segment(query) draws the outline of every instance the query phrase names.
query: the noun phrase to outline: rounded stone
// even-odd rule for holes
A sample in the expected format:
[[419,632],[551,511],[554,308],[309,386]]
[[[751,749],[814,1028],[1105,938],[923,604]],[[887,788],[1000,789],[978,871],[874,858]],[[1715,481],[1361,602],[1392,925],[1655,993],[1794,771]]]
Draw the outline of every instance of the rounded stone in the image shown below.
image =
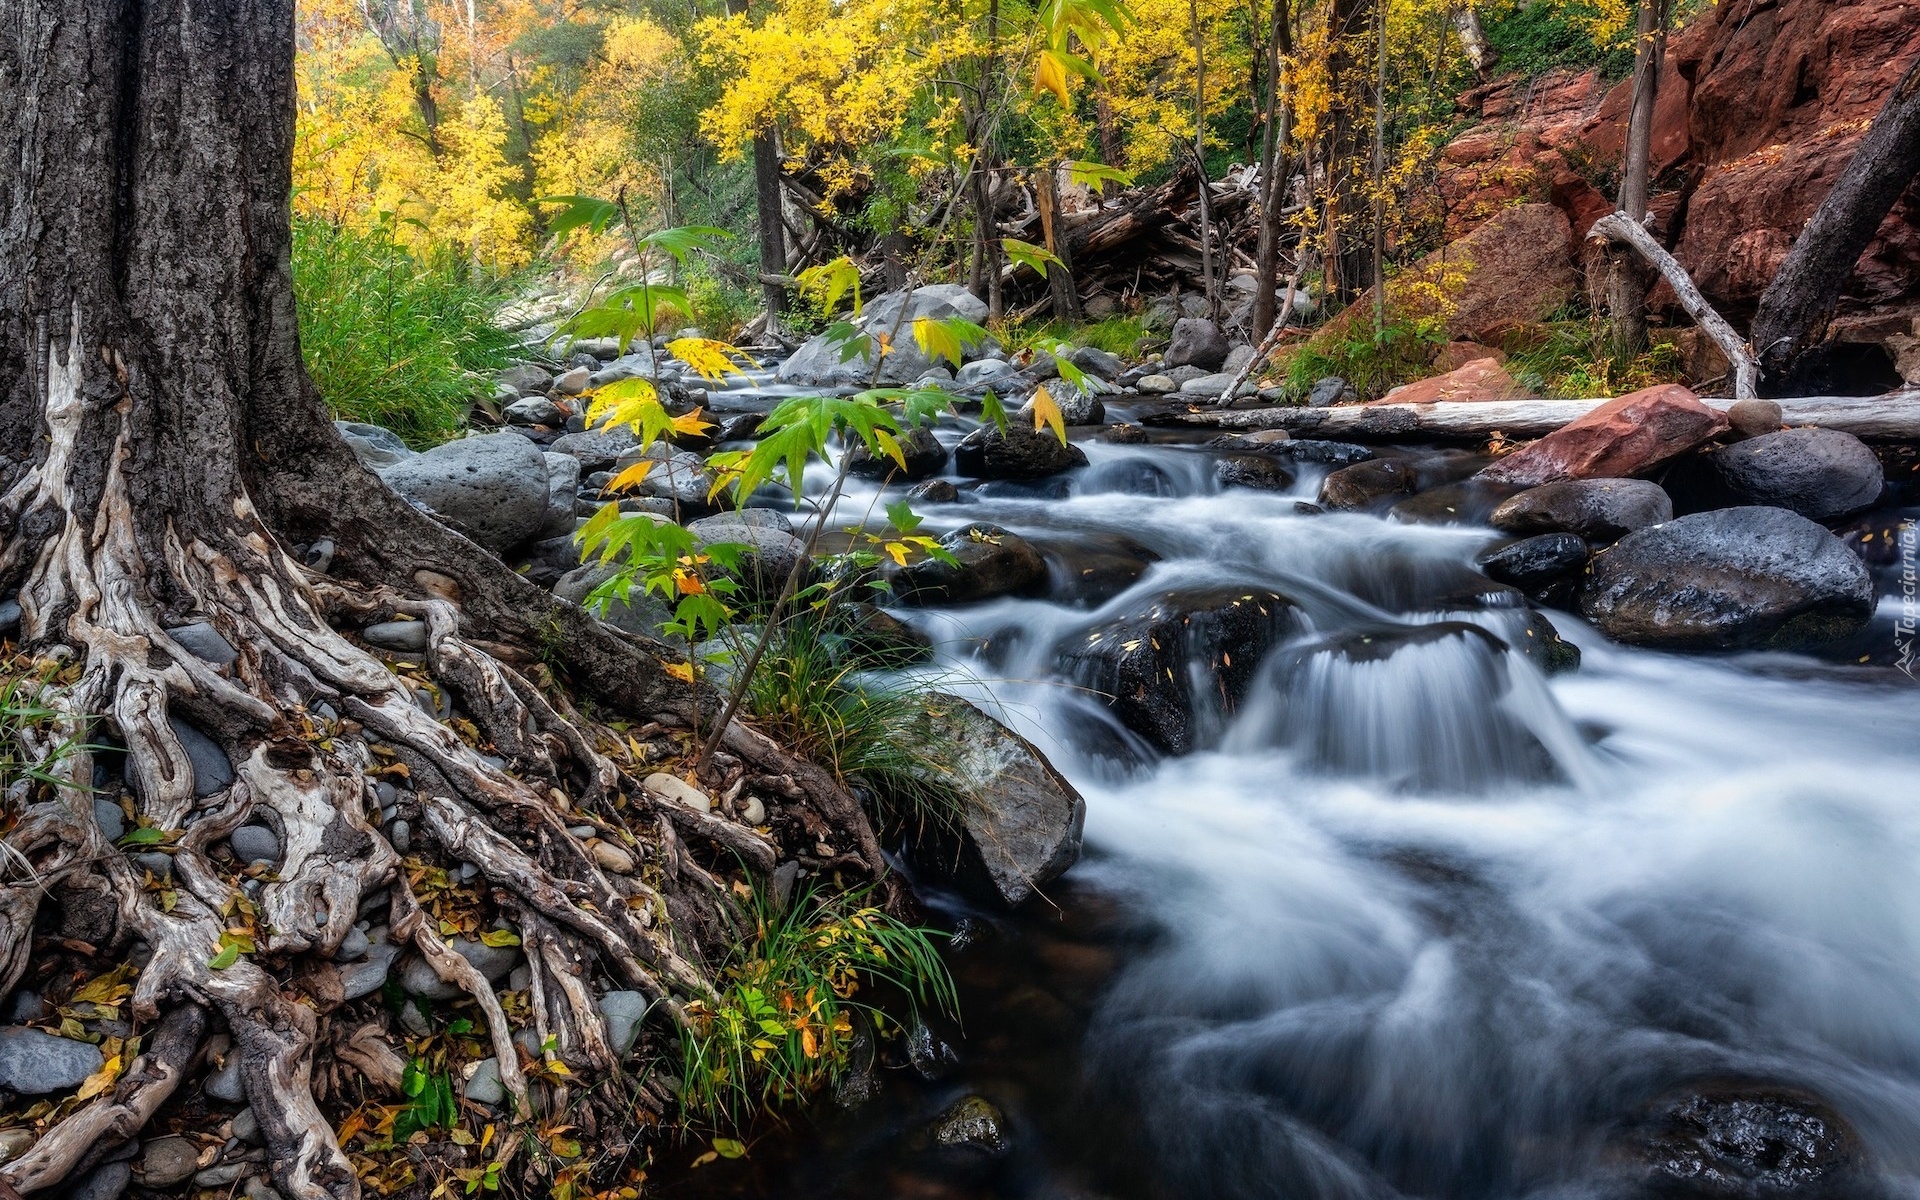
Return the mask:
[[1816,523],[1780,507],[1740,507],[1690,515],[1634,533],[1594,560],[1581,592],[1581,611],[1608,636],[1627,643],[1675,650],[1806,649],[1857,631],[1871,618],[1875,591],[1865,565],[1845,544]]

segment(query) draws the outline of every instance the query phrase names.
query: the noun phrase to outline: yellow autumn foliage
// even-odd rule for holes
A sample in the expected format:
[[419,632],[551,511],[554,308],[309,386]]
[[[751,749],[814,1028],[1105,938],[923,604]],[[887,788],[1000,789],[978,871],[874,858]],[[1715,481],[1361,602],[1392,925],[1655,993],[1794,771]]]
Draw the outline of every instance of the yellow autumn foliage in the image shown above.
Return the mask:
[[438,96],[437,155],[431,149],[415,97],[421,62],[413,57],[394,62],[364,23],[352,0],[308,0],[300,10],[302,49],[295,67],[299,109],[293,167],[296,214],[319,217],[348,228],[365,229],[393,213],[396,239],[414,251],[451,246],[478,263],[496,267],[516,267],[531,258],[531,216],[510,191],[518,173],[507,159],[507,121],[498,100],[487,94]]

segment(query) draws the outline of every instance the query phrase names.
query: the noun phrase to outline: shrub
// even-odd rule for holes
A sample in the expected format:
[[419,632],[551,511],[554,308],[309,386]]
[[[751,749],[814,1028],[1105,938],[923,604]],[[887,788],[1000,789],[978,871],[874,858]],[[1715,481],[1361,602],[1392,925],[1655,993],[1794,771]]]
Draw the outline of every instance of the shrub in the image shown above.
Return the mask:
[[748,683],[744,706],[761,728],[797,754],[828,767],[840,779],[863,788],[871,795],[876,820],[883,828],[920,827],[952,828],[958,818],[960,799],[928,781],[942,775],[929,760],[935,749],[922,745],[914,732],[924,689],[878,679],[868,672],[909,665],[885,655],[856,654],[849,638],[829,628],[836,608],[830,605],[822,611],[809,612],[784,625]]
[[1579,399],[1620,395],[1660,383],[1677,381],[1681,375],[1680,351],[1670,343],[1656,343],[1634,357],[1624,359],[1615,352],[1606,322],[1598,317],[1584,320],[1561,320],[1546,325],[1525,342],[1509,342],[1507,369],[1518,383],[1545,397]]
[[303,355],[317,387],[338,417],[388,427],[416,446],[431,445],[455,435],[465,423],[471,403],[491,392],[484,374],[510,364],[516,340],[492,321],[507,282],[450,257],[421,261],[395,242],[389,222],[362,233],[303,218],[294,227],[293,272]]
[[854,997],[865,987],[880,982],[898,989],[915,1009],[925,1003],[951,1013],[957,1004],[954,986],[933,944],[934,932],[905,924],[869,904],[862,893],[800,893],[783,907],[763,889],[754,890],[747,905],[754,927],[723,971],[721,990],[713,1001],[695,1001],[687,1006],[688,1023],[682,1034],[682,1105],[690,1118],[717,1126],[733,1126],[768,1104],[810,1096],[844,1078],[852,1064],[855,1010],[869,1013],[877,1026],[885,1020],[877,1008]]
[[1427,375],[1436,347],[1445,341],[1444,325],[1433,319],[1394,317],[1377,334],[1370,319],[1353,320],[1335,336],[1322,335],[1298,349],[1286,359],[1286,391],[1296,399],[1306,396],[1319,378],[1335,375],[1369,398],[1377,398],[1393,387]]

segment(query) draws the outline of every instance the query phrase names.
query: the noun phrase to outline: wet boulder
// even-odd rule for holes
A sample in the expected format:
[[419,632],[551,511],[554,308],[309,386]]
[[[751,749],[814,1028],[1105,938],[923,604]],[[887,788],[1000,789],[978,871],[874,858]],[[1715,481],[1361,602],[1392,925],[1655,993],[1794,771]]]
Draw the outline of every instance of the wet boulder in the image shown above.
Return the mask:
[[928,783],[953,796],[959,805],[959,832],[969,861],[1004,905],[1015,908],[1071,867],[1079,859],[1085,814],[1085,801],[1037,748],[964,699],[941,693],[926,694],[907,734],[913,744],[930,749],[934,758],[919,769]]
[[1558,769],[1522,714],[1501,703],[1514,686],[1507,641],[1479,623],[1448,620],[1414,625],[1351,630],[1284,651],[1274,665],[1275,690],[1250,716],[1277,742],[1296,748],[1304,764],[1327,773],[1363,776],[1413,790],[1469,791],[1507,782],[1555,779]]
[[1389,519],[1406,524],[1437,525],[1481,524],[1511,493],[1511,487],[1473,478],[1428,487],[1392,505],[1387,514]]
[[399,461],[379,471],[387,485],[404,497],[456,523],[488,549],[500,554],[536,535],[545,523],[549,505],[549,470],[540,448],[521,434],[506,432],[463,438]]
[[1847,1198],[1876,1195],[1866,1151],[1847,1119],[1819,1097],[1796,1088],[1738,1081],[1715,1081],[1676,1090],[1656,1100],[1628,1126],[1626,1154],[1641,1165],[1645,1183],[1654,1194],[1714,1200],[1759,1200],[1764,1197]]
[[941,536],[939,544],[956,562],[949,563],[930,557],[919,558],[902,567],[889,564],[886,575],[901,599],[918,604],[947,604],[971,602],[1033,591],[1045,583],[1048,576],[1046,560],[1028,540],[991,524],[976,522]]
[[1205,743],[1245,700],[1265,652],[1301,624],[1291,599],[1265,589],[1212,588],[1171,592],[1133,610],[1094,625],[1064,639],[1057,654],[1061,671],[1105,701],[1120,722],[1166,754],[1185,754]]
[[1418,472],[1412,464],[1400,459],[1373,459],[1341,468],[1329,474],[1322,483],[1317,501],[1325,508],[1334,511],[1362,511],[1388,496],[1411,494],[1419,484]]
[[[1063,424],[1072,426],[1104,424],[1106,413],[1104,404],[1091,386],[1087,389],[1062,381],[1047,387],[1048,394],[1060,410]],[[1016,413],[1014,423],[1024,423],[1031,427],[1034,417],[1034,401],[1030,398]]]
[[1740,505],[1758,505],[1785,508],[1817,521],[1829,521],[1866,509],[1878,501],[1886,483],[1879,457],[1859,438],[1836,429],[1794,428],[1760,435],[1717,449],[1686,464],[1675,485],[1684,506],[1691,510]]
[[1839,539],[1808,519],[1784,509],[1758,506],[1725,509],[1691,515],[1633,533],[1593,561],[1579,598],[1583,614],[1611,638],[1632,644],[1675,650],[1806,649],[1848,635],[1869,622],[1875,597],[1867,567]]
[[1005,1127],[1005,1117],[993,1103],[977,1095],[969,1095],[956,1102],[941,1114],[929,1131],[933,1144],[946,1148],[964,1148],[990,1155],[1000,1155],[1008,1149],[1008,1138]]
[[933,656],[932,640],[926,634],[879,606],[862,601],[835,606],[833,610],[835,617],[832,634],[839,639],[846,654],[860,663],[882,668],[897,668],[930,660]]
[[1590,552],[1587,543],[1577,535],[1566,533],[1551,533],[1523,539],[1482,554],[1477,561],[1482,570],[1493,580],[1515,586],[1533,595],[1557,582],[1572,578],[1585,567]]
[[1270,491],[1285,491],[1293,485],[1294,477],[1291,471],[1272,457],[1254,454],[1236,454],[1223,457],[1216,461],[1214,468],[1215,479],[1223,489],[1234,487]]
[[984,479],[1031,480],[1054,475],[1087,464],[1086,454],[1076,445],[1061,442],[1050,430],[1036,430],[1015,421],[1002,430],[992,425],[983,426],[968,434],[954,449],[954,463],[962,474]]
[[850,474],[865,479],[898,483],[918,482],[939,474],[949,461],[950,453],[928,427],[916,427],[896,436],[905,465],[884,454],[877,458],[869,453],[864,443],[857,442],[847,451]]
[[1522,536],[1555,533],[1574,534],[1596,543],[1612,542],[1631,532],[1672,519],[1673,503],[1660,485],[1641,479],[1589,479],[1557,482],[1530,488],[1502,502],[1489,518],[1495,528]]

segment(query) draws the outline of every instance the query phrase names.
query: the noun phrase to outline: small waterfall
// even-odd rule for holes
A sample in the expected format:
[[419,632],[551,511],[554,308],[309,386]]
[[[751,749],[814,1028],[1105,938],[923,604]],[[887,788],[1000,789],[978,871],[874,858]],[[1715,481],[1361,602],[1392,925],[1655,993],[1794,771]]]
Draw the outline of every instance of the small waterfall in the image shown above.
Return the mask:
[[1445,621],[1394,629],[1346,633],[1278,654],[1269,661],[1266,684],[1234,727],[1227,748],[1244,752],[1275,744],[1296,750],[1305,769],[1357,776],[1396,790],[1464,792],[1557,775],[1553,759],[1531,728],[1508,709],[1516,675],[1532,674],[1522,662],[1517,667],[1507,646],[1476,623]]

